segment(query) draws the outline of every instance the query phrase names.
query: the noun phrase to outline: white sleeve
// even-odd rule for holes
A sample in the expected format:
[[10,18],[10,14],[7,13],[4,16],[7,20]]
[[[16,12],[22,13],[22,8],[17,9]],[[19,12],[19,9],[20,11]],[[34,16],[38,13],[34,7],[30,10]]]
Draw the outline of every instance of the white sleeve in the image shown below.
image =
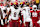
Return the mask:
[[26,13],[24,9],[22,12],[24,22],[23,20],[23,23],[25,23]]
[[38,21],[36,22],[40,24],[40,20]]

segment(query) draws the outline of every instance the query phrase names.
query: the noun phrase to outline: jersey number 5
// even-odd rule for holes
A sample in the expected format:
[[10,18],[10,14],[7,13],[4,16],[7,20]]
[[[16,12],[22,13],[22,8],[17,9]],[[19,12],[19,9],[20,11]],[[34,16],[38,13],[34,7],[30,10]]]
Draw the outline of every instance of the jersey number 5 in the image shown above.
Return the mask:
[[16,12],[14,12],[14,17],[16,17]]

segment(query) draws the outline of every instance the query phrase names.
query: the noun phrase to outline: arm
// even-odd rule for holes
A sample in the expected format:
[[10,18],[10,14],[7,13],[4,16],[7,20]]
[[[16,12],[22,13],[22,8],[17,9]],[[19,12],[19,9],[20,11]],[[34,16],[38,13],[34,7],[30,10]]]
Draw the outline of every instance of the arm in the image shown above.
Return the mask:
[[7,15],[5,17],[6,21],[6,25],[9,21],[9,16],[11,13],[11,8],[8,13],[8,11],[7,10]]
[[4,25],[3,19],[3,15],[1,11],[1,25]]
[[22,13],[23,19],[23,23],[25,24],[26,12],[24,9],[21,13]]
[[5,19],[9,19],[8,18],[11,13],[11,8],[8,13],[8,11],[6,12],[7,14],[5,17]]
[[22,23],[26,24],[25,23],[25,21],[26,15],[25,11],[24,9],[21,13]]
[[11,8],[9,12],[8,13],[7,18],[8,22],[7,20],[8,23],[11,19],[11,15],[9,18],[9,16],[11,13]]
[[22,22],[24,21],[22,21],[21,10],[19,13],[19,16]]
[[3,20],[3,15],[0,7],[1,18],[1,20],[0,24],[3,25],[4,25]]
[[20,14],[24,17],[21,18],[23,18],[23,22],[24,26],[26,26],[25,22],[26,16],[26,11],[24,9],[21,13],[23,14]]

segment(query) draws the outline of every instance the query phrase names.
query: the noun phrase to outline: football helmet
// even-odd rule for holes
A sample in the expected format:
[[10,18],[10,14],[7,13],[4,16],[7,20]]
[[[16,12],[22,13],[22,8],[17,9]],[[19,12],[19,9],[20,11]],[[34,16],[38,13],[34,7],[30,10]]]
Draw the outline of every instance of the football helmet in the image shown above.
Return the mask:
[[18,5],[18,2],[14,2],[14,5]]
[[37,10],[37,6],[35,5],[33,5],[32,8],[32,10],[36,11]]
[[19,5],[18,6],[18,2],[14,2],[14,8],[17,9],[18,9]]
[[23,2],[20,2],[20,6],[24,5],[23,4]]
[[23,2],[19,3],[22,4],[23,4]]

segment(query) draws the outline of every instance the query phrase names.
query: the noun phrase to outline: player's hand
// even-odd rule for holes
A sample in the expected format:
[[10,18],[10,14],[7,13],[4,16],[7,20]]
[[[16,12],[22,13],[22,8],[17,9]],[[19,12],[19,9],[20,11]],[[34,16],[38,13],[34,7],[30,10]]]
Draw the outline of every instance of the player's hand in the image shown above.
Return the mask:
[[2,25],[4,25],[3,23]]
[[24,25],[25,26],[26,26],[25,22]]
[[36,22],[39,24],[40,22],[40,20]]
[[5,25],[3,24],[1,23],[1,25]]
[[19,20],[20,24],[22,23],[21,19],[20,22]]

